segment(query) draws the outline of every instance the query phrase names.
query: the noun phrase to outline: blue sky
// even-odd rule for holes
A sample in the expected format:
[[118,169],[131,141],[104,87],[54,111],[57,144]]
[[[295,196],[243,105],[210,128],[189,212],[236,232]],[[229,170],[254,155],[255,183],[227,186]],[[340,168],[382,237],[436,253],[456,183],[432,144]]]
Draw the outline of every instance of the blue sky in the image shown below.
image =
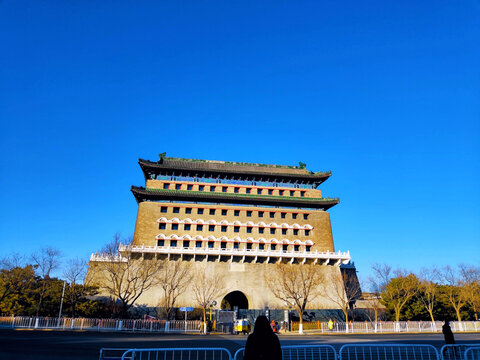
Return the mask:
[[480,247],[480,5],[479,1],[364,1],[173,1],[169,2],[85,1],[5,1],[0,2],[0,40],[3,51],[0,60],[0,187],[0,241],[2,254],[13,252],[30,253],[48,244],[64,251],[65,259],[98,251],[117,231],[126,236],[134,233],[137,205],[129,190],[131,185],[143,185],[143,175],[137,163],[138,158],[156,160],[158,153],[166,151],[169,156],[293,165],[303,162],[313,171],[332,170],[333,176],[321,187],[325,196],[340,197],[341,203],[330,210],[336,249],[350,250],[362,278],[368,276],[372,262],[384,262],[416,271],[424,266],[464,263],[477,264]]

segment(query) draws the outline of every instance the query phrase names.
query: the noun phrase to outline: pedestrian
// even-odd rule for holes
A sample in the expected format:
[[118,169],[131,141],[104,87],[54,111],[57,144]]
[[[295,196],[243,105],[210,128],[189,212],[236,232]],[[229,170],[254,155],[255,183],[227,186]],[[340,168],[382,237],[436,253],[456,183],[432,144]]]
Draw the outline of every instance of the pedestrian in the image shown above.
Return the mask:
[[329,331],[333,331],[333,323],[332,319],[329,319],[328,323],[328,327]]
[[245,348],[244,360],[282,360],[282,353],[278,337],[274,334],[266,316],[261,315],[256,319],[253,333],[248,336]]
[[450,326],[449,324],[449,320],[445,320],[444,324],[442,327],[442,332],[444,336],[445,340],[445,344],[455,344],[454,336]]

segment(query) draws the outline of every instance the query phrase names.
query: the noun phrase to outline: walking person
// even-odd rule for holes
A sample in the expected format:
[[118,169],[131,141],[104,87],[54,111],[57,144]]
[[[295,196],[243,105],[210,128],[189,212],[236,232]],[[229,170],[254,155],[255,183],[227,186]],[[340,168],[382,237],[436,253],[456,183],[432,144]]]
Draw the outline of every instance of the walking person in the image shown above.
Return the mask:
[[[447,345],[454,345],[455,343],[454,336],[449,323],[449,320],[445,320],[444,324],[442,327],[442,332],[444,336],[446,346]],[[455,358],[457,354],[455,346],[453,347],[453,352]],[[448,347],[444,349],[444,352],[448,351]],[[441,355],[445,356],[445,353]]]
[[253,333],[248,336],[245,348],[244,360],[282,360],[282,353],[278,337],[274,334],[272,329],[266,316],[261,315],[256,319]]

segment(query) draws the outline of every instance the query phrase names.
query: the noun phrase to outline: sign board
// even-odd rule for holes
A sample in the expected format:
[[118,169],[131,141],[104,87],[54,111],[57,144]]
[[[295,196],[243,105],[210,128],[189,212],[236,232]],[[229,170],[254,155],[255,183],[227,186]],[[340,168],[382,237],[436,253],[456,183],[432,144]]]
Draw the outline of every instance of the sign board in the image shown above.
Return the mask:
[[188,312],[193,311],[193,307],[180,307],[179,310],[182,311]]

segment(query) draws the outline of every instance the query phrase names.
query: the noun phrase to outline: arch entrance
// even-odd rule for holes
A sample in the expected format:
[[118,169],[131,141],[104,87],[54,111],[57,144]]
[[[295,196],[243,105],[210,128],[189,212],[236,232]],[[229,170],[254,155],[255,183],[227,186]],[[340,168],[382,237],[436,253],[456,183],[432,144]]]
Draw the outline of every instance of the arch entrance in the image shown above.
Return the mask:
[[245,295],[240,291],[233,291],[229,293],[222,299],[221,305],[221,309],[226,310],[232,310],[236,307],[239,309],[248,309],[248,301]]

